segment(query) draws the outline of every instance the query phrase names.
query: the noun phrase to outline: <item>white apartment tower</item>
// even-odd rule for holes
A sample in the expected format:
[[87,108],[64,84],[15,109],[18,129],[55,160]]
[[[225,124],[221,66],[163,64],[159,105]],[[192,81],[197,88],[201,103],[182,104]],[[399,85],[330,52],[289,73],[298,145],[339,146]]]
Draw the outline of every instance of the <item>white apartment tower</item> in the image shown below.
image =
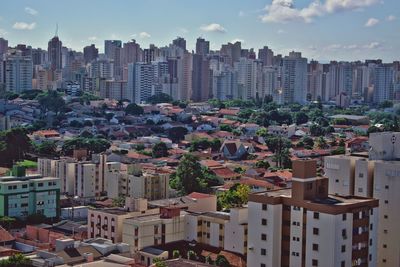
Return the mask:
[[330,188],[328,193],[335,194],[340,194],[344,192],[357,197],[372,197],[379,200],[378,237],[378,257],[377,266],[382,267],[400,266],[400,231],[397,224],[400,220],[400,214],[398,206],[400,202],[400,163],[400,133],[385,132],[383,133],[374,133],[370,135],[369,142],[370,146],[369,159],[353,156],[330,156],[325,158],[325,174],[329,179]]
[[284,103],[305,103],[307,94],[307,59],[302,57],[300,52],[290,52],[289,55],[283,58],[282,75],[282,81],[283,99]]

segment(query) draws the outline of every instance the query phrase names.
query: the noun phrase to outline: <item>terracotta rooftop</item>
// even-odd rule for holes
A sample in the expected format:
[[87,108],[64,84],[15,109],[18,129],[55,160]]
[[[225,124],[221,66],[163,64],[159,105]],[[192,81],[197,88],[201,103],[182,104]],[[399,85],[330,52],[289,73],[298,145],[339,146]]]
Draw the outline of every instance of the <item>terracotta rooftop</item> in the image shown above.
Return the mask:
[[191,194],[187,195],[189,197],[193,199],[202,199],[211,197],[214,195],[207,194],[196,192],[192,192]]

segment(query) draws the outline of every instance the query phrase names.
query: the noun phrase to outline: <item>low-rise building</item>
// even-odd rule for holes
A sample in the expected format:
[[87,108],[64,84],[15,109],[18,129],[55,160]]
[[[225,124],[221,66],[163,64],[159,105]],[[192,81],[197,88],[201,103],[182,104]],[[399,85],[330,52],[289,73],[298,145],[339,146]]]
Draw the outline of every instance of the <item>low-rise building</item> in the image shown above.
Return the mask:
[[53,177],[44,177],[40,175],[26,175],[24,167],[14,167],[13,169],[12,176],[6,176],[0,177],[0,216],[5,216],[21,218],[25,218],[30,215],[35,214],[41,214],[49,218],[57,218],[60,214],[60,179]]

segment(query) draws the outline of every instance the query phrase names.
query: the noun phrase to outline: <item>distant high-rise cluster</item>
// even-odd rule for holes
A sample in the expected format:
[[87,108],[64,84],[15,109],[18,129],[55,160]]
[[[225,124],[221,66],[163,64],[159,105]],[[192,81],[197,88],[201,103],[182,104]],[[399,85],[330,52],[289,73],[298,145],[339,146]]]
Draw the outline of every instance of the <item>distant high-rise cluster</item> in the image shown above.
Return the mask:
[[175,100],[205,101],[212,98],[221,100],[238,99],[244,100],[270,97],[279,104],[290,103],[305,103],[311,101],[331,102],[343,107],[348,106],[353,103],[378,103],[388,100],[400,100],[400,62],[384,63],[380,60],[367,60],[363,62],[342,62],[332,61],[326,64],[313,60],[309,61],[299,52],[290,52],[288,56],[276,54],[267,46],[260,48],[257,54],[254,49],[244,49],[240,42],[223,44],[219,50],[210,50],[210,42],[201,37],[196,40],[195,51],[188,52],[185,39],[179,36],[167,46],[161,47],[152,44],[147,48],[143,48],[134,40],[124,43],[120,40],[105,40],[103,54],[94,44],[84,47],[83,52],[74,51],[64,46],[58,36],[54,36],[48,43],[48,51],[24,45],[19,45],[13,48],[9,47],[7,40],[0,38],[0,88],[17,93],[33,89],[45,90],[54,89],[66,89],[67,85],[72,83],[77,85],[80,91],[86,91],[104,98],[110,98],[120,100],[126,99],[132,102],[139,103],[145,102],[147,98],[158,93],[168,94]]

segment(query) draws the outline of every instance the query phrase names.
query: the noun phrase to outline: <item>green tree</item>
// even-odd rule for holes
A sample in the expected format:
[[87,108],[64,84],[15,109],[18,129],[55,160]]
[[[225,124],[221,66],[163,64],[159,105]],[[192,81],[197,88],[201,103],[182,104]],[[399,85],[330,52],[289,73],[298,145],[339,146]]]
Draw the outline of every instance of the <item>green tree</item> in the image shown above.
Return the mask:
[[173,250],[173,257],[174,259],[179,258],[181,257],[180,252],[179,250]]
[[268,135],[268,131],[267,128],[263,127],[261,127],[256,131],[256,135],[262,137],[266,137]]
[[227,259],[226,258],[226,257],[220,254],[217,257],[215,262],[216,266],[225,267],[229,267],[231,266]]
[[82,128],[83,126],[83,124],[77,120],[72,120],[69,125],[71,126],[69,127],[78,128]]
[[270,166],[269,162],[264,160],[260,160],[258,161],[257,161],[255,165],[257,168],[261,168],[268,169]]
[[6,259],[0,260],[0,267],[25,267],[32,266],[31,261],[29,258],[20,253],[19,253],[12,255]]
[[47,113],[48,111],[52,111],[56,113],[57,114],[62,111],[65,107],[65,102],[64,100],[58,92],[53,90],[51,90],[37,96],[37,99],[40,105],[42,112],[43,113]]
[[155,144],[152,149],[152,157],[155,158],[167,157],[168,155],[168,149],[167,145],[163,142],[158,142],[160,143]]
[[155,258],[153,261],[153,263],[154,263],[156,267],[167,267],[167,265],[164,260],[159,258]]
[[316,136],[318,136],[325,135],[325,131],[324,128],[317,124],[312,124],[310,127],[310,131],[311,135]]
[[40,155],[52,156],[56,156],[57,154],[56,147],[57,149],[56,143],[53,141],[45,141],[35,146],[35,152],[39,154]]
[[197,256],[195,252],[193,250],[189,250],[187,253],[187,258],[190,260],[197,260]]
[[180,190],[185,194],[189,194],[196,191],[201,191],[205,190],[201,187],[201,181],[203,177],[203,174],[201,166],[199,162],[199,158],[187,152],[182,158],[177,168],[176,174],[176,178],[180,181]]
[[301,111],[300,111],[296,113],[295,114],[295,121],[297,125],[303,124],[308,122],[309,119],[307,114],[305,112]]
[[319,148],[323,149],[327,148],[327,143],[326,139],[322,136],[319,136],[316,140],[316,146]]
[[175,143],[176,143],[184,139],[185,135],[189,132],[188,131],[186,127],[182,127],[178,126],[180,127],[173,127],[169,129],[168,128],[167,134],[168,132],[168,138],[169,138]]
[[16,219],[12,217],[5,216],[1,216],[3,217],[0,217],[0,225],[8,230],[11,229],[11,225],[13,225],[16,221]]
[[110,146],[110,142],[105,139],[99,138],[89,138],[78,137],[65,141],[62,147],[62,150],[65,155],[70,155],[74,149],[87,149],[89,153],[90,154],[97,153],[95,154],[100,153],[106,151]]
[[14,128],[10,130],[0,132],[0,164],[4,164],[6,166],[12,166],[13,162],[21,160],[25,158],[25,154],[30,150],[32,146],[29,138],[27,135],[27,130],[23,128]]
[[171,96],[167,94],[163,93],[159,93],[157,94],[156,94],[147,98],[146,102],[153,104],[166,103],[171,103],[173,100]]
[[250,187],[246,185],[237,183],[232,186],[229,190],[218,194],[217,199],[218,209],[221,210],[228,210],[234,207],[238,207],[242,206],[248,202],[248,196],[250,192]]
[[205,263],[210,264],[208,265],[213,265],[214,263],[211,257],[209,255],[205,257]]
[[119,196],[119,197],[112,199],[112,205],[115,207],[124,207],[125,203],[125,196]]
[[307,136],[303,136],[301,140],[303,143],[305,147],[305,148],[310,149],[314,146],[314,140],[310,137],[306,135]]
[[221,124],[219,127],[221,131],[223,131],[232,132],[233,130],[233,128],[229,125],[225,124]]
[[126,108],[125,111],[127,114],[136,115],[140,115],[144,114],[144,110],[143,107],[140,106],[135,103],[133,103],[129,104]]

